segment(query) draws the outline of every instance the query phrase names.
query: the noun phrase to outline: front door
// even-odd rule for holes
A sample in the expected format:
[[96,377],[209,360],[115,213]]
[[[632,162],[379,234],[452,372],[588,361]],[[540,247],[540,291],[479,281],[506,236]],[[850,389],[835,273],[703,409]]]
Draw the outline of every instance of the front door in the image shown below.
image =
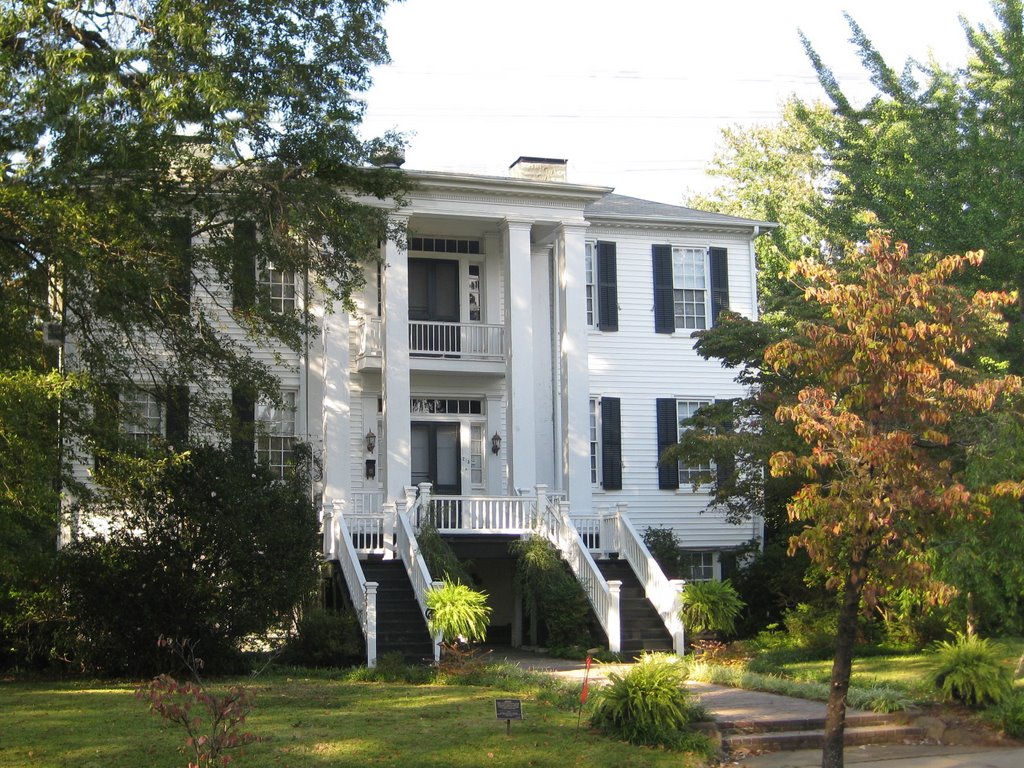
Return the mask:
[[[414,422],[411,426],[411,463],[412,481],[415,486],[426,481],[432,483],[432,494],[444,496],[456,496],[461,494],[461,466],[460,427],[459,423]],[[457,501],[438,502],[433,505],[435,524],[438,528],[458,528],[461,524],[460,506]]]
[[412,455],[412,481],[415,486],[425,481],[433,484],[433,493],[441,495],[459,495],[462,489],[461,470],[460,424],[454,423],[413,422],[411,429]]

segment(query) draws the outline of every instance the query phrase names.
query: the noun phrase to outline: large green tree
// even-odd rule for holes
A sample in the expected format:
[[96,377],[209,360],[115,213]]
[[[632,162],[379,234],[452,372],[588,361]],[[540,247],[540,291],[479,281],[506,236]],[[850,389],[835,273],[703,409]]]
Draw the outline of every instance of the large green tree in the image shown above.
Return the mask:
[[974,518],[987,515],[989,494],[1019,494],[1018,478],[994,477],[969,488],[963,469],[972,449],[971,416],[999,412],[1022,387],[1017,376],[994,376],[965,364],[965,351],[1000,328],[998,309],[1014,300],[1010,294],[978,292],[971,297],[949,283],[953,275],[981,264],[981,253],[944,257],[911,257],[906,246],[875,236],[870,247],[849,252],[845,260],[857,266],[857,280],[846,280],[836,269],[808,259],[794,264],[794,273],[803,282],[805,299],[822,307],[821,320],[799,322],[793,335],[769,347],[764,359],[776,371],[817,379],[778,407],[777,419],[791,423],[809,451],[778,451],[771,459],[772,474],[799,478],[803,484],[788,504],[789,517],[803,525],[790,547],[804,550],[841,596],[822,765],[831,768],[842,766],[844,718],[858,615],[863,603],[871,608],[886,590],[899,585],[918,586],[930,580],[928,549],[936,538],[949,540],[972,527]]
[[[887,229],[916,252],[959,253],[978,248],[986,250],[983,264],[954,278],[963,289],[994,288],[1019,291],[1017,304],[1002,309],[1010,327],[1005,337],[980,338],[971,353],[981,368],[1024,372],[1022,305],[1024,278],[1021,222],[1024,145],[1019,128],[1024,107],[1024,5],[1016,0],[994,2],[996,22],[990,29],[963,21],[970,56],[962,67],[950,70],[931,62],[910,61],[899,70],[887,63],[858,24],[848,16],[853,42],[877,91],[864,104],[852,100],[811,41],[803,40],[826,95],[826,102],[789,101],[779,125],[729,130],[713,169],[727,182],[703,203],[742,215],[777,220],[782,226],[758,242],[761,321],[711,329],[701,339],[698,349],[725,362],[743,358],[757,370],[767,337],[788,333],[796,320],[812,320],[822,309],[804,301],[785,273],[787,264],[807,257],[828,263],[856,279],[842,255],[850,243],[865,241],[871,228]],[[989,516],[979,519],[966,540],[935,540],[929,556],[947,582],[957,587],[958,614],[976,615],[987,628],[1017,630],[1024,598],[1024,574],[991,555],[1008,546],[1024,552],[1024,518],[1015,499],[995,502]],[[1012,448],[1020,428],[1015,417],[978,421],[977,434],[989,448],[976,452],[967,480],[1013,471],[1021,459]],[[760,422],[736,420],[739,434],[732,437],[699,424],[686,436],[694,451],[707,453],[716,441],[725,456],[731,443],[738,453],[759,445],[747,432]],[[798,383],[767,377],[740,407],[761,414],[769,411],[775,388]],[[741,483],[716,488],[718,498],[739,509],[758,490]],[[787,425],[778,428],[762,420],[765,443],[789,434]]]
[[[15,0],[0,7],[0,309],[0,487],[18,490],[0,495],[0,529],[15,521],[19,531],[55,530],[61,465],[55,453],[59,430],[63,445],[93,448],[118,420],[110,417],[118,388],[135,378],[161,398],[192,384],[191,418],[207,429],[223,428],[229,416],[229,385],[241,385],[274,398],[277,380],[250,352],[252,344],[299,348],[315,329],[301,305],[271,301],[255,276],[270,266],[293,275],[328,301],[346,301],[389,230],[387,202],[403,189],[402,174],[367,162],[401,148],[394,135],[364,141],[358,130],[371,66],[387,60],[381,0]],[[12,616],[8,573],[14,573],[21,548],[4,540],[3,615]],[[67,339],[62,358],[42,343],[47,322]],[[51,473],[18,474],[26,461]],[[71,370],[76,376],[73,389],[64,381]]]

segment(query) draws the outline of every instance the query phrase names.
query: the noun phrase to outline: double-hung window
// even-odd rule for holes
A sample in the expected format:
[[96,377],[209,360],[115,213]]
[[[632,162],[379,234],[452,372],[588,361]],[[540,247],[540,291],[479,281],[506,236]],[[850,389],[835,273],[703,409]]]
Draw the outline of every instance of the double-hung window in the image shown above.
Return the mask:
[[257,403],[255,409],[255,419],[258,423],[255,440],[256,459],[269,467],[271,471],[279,477],[283,478],[287,468],[293,464],[293,452],[296,439],[295,426],[295,392],[283,392],[281,406],[262,400]]
[[707,297],[706,250],[702,248],[677,247],[672,249],[674,325],[676,329],[707,329]]
[[151,392],[133,387],[120,392],[121,415],[120,431],[132,445],[143,448],[151,446],[155,440],[164,435],[164,410],[162,401]]
[[280,270],[270,266],[260,271],[258,285],[262,299],[267,302],[271,310],[280,314],[288,314],[294,311],[296,294],[294,272],[285,270]]
[[[666,449],[678,443],[687,427],[683,426],[683,421],[694,415],[700,407],[711,402],[710,400],[665,398],[660,398],[656,401],[657,421],[658,455],[660,459]],[[675,489],[692,486],[697,478],[712,471],[712,465],[685,465],[681,462],[670,463],[658,462],[659,489]]]
[[714,558],[714,553],[706,551],[682,552],[682,561],[683,571],[688,581],[710,581],[715,579]]
[[652,249],[655,327],[656,333],[672,333],[678,330],[703,330],[716,324],[721,311],[729,308],[728,254],[725,248],[663,245],[654,245]]

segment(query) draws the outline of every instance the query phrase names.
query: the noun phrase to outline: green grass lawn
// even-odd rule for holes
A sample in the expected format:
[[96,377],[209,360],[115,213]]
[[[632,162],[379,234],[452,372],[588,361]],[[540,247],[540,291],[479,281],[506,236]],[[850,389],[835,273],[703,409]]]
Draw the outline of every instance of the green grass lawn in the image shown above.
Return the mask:
[[[918,653],[854,658],[851,684],[861,686],[884,685],[898,688],[915,696],[930,698],[934,694],[928,684],[928,675],[932,665],[930,654],[926,651]],[[830,679],[832,660],[817,661],[781,663],[777,669],[777,674],[796,680],[828,683]],[[992,641],[1000,650],[1004,662],[1011,670],[1015,668],[1024,649],[1024,638],[1004,638]],[[1024,687],[1024,677],[1014,681],[1018,687]]]
[[[588,731],[585,718],[577,738],[575,713],[525,694],[481,687],[351,682],[313,673],[309,676],[269,675],[251,683],[257,701],[245,728],[265,740],[246,746],[233,764],[244,767],[361,766],[452,766],[457,767],[500,766],[667,766],[691,768],[702,764],[699,759],[683,754],[630,746]],[[98,682],[43,682],[14,680],[0,681],[0,766],[15,768],[108,768],[182,768],[188,762],[178,750],[183,733],[147,711],[145,703],[135,698],[133,685]],[[507,736],[505,722],[495,719],[494,698],[523,698],[524,721],[512,723],[511,736]]]

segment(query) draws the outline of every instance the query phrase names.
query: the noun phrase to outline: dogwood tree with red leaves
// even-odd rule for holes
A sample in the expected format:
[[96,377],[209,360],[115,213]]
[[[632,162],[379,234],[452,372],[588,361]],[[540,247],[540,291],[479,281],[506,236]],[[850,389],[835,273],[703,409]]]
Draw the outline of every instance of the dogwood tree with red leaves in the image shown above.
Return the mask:
[[966,353],[977,339],[1001,332],[1000,308],[1015,301],[1011,294],[981,291],[969,297],[948,282],[956,273],[981,265],[982,252],[946,257],[912,257],[904,244],[893,244],[887,236],[875,234],[869,246],[847,255],[841,274],[858,276],[845,282],[833,266],[806,260],[793,264],[793,275],[804,287],[804,300],[821,305],[821,320],[799,324],[793,336],[770,347],[764,359],[775,370],[815,382],[777,410],[776,419],[791,422],[808,448],[807,453],[777,452],[770,461],[772,474],[798,476],[807,480],[788,505],[789,518],[807,523],[791,541],[791,552],[802,547],[841,596],[822,765],[831,768],[843,766],[843,732],[858,611],[871,607],[886,585],[922,585],[931,577],[923,553],[929,540],[985,514],[988,493],[1021,493],[1020,484],[1008,482],[969,492],[960,475],[965,447],[953,438],[963,418],[999,407],[1023,386],[1018,376],[990,376],[965,365]]

